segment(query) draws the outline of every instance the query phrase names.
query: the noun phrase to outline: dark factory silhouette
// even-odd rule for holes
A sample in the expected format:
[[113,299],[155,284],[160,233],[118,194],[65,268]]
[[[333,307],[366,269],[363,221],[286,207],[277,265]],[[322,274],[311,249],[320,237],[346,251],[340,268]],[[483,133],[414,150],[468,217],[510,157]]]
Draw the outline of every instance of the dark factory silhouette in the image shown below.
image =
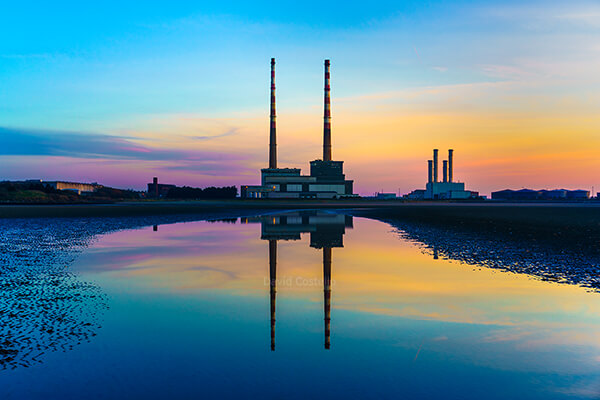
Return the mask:
[[261,239],[269,242],[269,271],[270,305],[271,350],[275,352],[276,304],[277,282],[277,241],[282,240],[301,240],[301,233],[310,233],[310,247],[323,250],[323,267],[324,349],[330,349],[331,323],[332,261],[332,248],[343,248],[343,236],[347,228],[353,228],[353,220],[352,216],[313,210],[307,210],[252,217],[241,218],[241,223],[261,223]]

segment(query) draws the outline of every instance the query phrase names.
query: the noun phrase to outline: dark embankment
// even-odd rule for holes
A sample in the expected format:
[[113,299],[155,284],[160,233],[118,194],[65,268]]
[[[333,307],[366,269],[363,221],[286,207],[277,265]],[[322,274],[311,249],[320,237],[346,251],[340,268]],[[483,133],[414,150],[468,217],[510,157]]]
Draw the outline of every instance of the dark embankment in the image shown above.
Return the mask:
[[108,204],[23,205],[0,205],[0,218],[57,217],[120,217],[201,214],[208,212],[290,210],[297,209],[332,209],[357,211],[362,215],[375,218],[395,218],[410,219],[416,222],[424,222],[480,226],[493,223],[495,229],[504,226],[510,228],[516,225],[537,229],[537,227],[560,227],[577,231],[586,230],[600,230],[600,203],[525,203],[521,204],[426,202],[380,201],[367,199],[310,200],[251,200],[231,199],[227,200],[160,201],[123,202]]
[[252,207],[241,207],[226,201],[206,201],[166,202],[129,202],[110,204],[81,204],[59,205],[6,205],[0,206],[0,218],[35,218],[48,217],[69,218],[92,217],[138,217],[147,216],[203,214],[209,212],[224,212],[237,209],[256,209]]
[[274,200],[246,200],[234,199],[231,200],[166,201],[125,202],[110,204],[81,204],[59,205],[0,205],[0,218],[28,218],[51,217],[123,217],[198,214],[217,212],[238,211],[244,210],[253,212],[259,210],[311,209],[318,208],[341,209],[363,206],[364,202],[341,200],[314,200],[296,201]]

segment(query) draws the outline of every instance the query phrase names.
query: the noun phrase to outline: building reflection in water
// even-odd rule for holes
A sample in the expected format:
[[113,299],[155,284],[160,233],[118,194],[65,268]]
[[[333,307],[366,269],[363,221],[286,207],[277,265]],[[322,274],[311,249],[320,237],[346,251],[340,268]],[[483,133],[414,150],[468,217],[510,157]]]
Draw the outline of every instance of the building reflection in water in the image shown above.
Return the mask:
[[343,238],[346,228],[353,228],[352,216],[312,210],[308,210],[255,217],[246,217],[241,219],[241,223],[261,223],[261,239],[269,241],[270,309],[271,339],[271,351],[275,350],[276,298],[277,240],[301,240],[301,233],[310,233],[310,247],[323,250],[323,276],[324,298],[324,321],[325,349],[330,349],[331,299],[331,282],[332,248],[337,247],[343,247]]

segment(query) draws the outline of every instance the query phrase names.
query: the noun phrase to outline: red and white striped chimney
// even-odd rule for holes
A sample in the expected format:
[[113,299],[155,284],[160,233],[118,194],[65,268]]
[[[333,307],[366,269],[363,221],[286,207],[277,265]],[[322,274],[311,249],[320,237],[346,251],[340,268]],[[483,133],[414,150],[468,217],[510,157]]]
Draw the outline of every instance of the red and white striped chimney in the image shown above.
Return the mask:
[[276,133],[276,111],[275,88],[275,58],[271,58],[271,79],[270,112],[270,133],[269,156],[269,168],[277,168],[277,156]]
[[331,152],[331,124],[330,101],[330,60],[326,59],[325,61],[324,96],[324,115],[323,158],[324,161],[331,161],[332,157]]

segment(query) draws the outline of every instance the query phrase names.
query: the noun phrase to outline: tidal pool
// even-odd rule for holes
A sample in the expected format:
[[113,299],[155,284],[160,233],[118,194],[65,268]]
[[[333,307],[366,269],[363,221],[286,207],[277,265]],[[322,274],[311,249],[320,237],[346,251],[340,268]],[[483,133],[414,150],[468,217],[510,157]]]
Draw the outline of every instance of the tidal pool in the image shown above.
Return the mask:
[[[29,248],[30,261],[13,264],[5,256],[0,321],[11,327],[12,361],[0,370],[0,399],[262,398],[289,399],[326,398],[524,398],[594,398],[600,396],[600,294],[581,285],[553,282],[531,274],[510,272],[514,248],[508,261],[496,247],[492,259],[502,261],[504,270],[486,267],[479,250],[478,257],[453,256],[452,243],[445,240],[442,253],[425,243],[424,233],[404,232],[383,222],[331,212],[303,211],[196,222],[148,221],[103,230],[66,234],[66,241],[81,238],[74,259],[55,261],[41,255],[39,247]],[[41,228],[50,221],[21,225],[10,239],[53,235],[43,248],[62,245],[55,230],[50,233]],[[51,297],[31,303],[25,300],[39,295],[14,293],[24,275],[41,287],[54,287]],[[64,302],[46,310],[59,289],[65,292]],[[33,273],[9,275],[6,265],[16,271],[36,265]],[[4,254],[16,251],[12,243],[5,243]],[[51,280],[43,270],[53,264]],[[56,318],[68,318],[64,330]],[[33,351],[41,342],[43,354]]]

